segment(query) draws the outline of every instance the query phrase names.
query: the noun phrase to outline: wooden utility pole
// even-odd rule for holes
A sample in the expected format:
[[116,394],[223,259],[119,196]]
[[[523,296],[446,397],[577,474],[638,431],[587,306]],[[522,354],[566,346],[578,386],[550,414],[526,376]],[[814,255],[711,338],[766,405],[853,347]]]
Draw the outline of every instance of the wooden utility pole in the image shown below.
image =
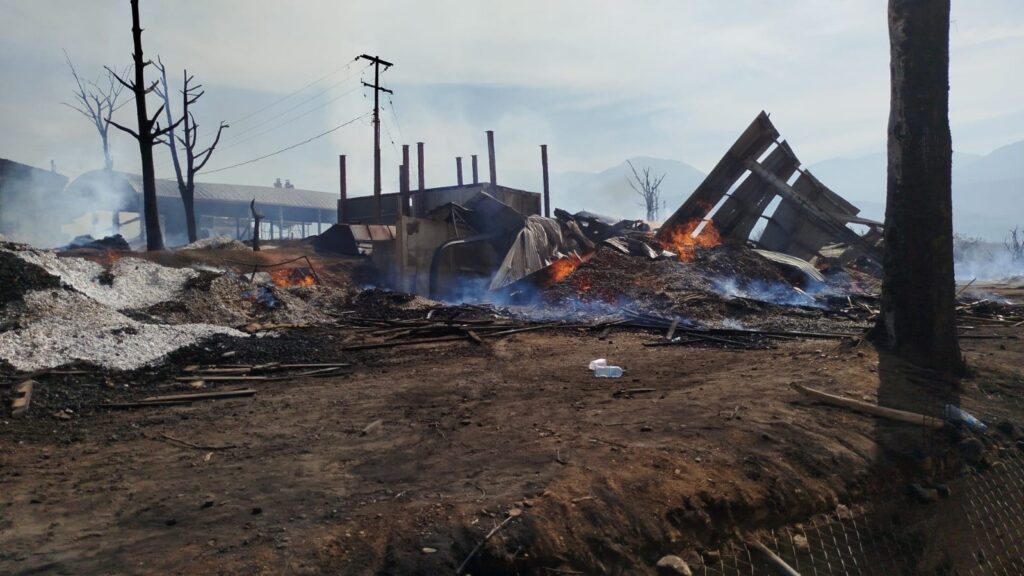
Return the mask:
[[948,117],[950,0],[889,0],[891,102],[888,132],[888,170],[884,265],[881,310],[874,335],[876,340],[907,361],[948,373],[959,372],[965,368],[959,347],[956,327],[951,188],[952,144]]
[[383,60],[376,56],[362,54],[359,58],[368,60],[374,64],[374,84],[369,84],[364,81],[363,85],[374,89],[374,110],[373,114],[374,136],[374,189],[376,222],[381,224],[382,218],[381,181],[380,123],[379,106],[379,95],[382,91],[393,95],[393,91],[380,86],[380,79],[381,65],[386,69],[394,65],[391,63]]

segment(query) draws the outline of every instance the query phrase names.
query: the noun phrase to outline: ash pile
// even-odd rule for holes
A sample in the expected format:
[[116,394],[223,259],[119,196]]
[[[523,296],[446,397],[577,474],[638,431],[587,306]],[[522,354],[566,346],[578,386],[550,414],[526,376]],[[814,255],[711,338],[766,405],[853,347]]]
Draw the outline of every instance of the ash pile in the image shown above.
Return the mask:
[[6,242],[0,249],[0,359],[17,371],[34,371],[80,363],[110,370],[132,370],[161,363],[171,353],[213,337],[246,338],[283,327],[303,326],[328,321],[330,311],[349,296],[346,290],[317,285],[312,268],[302,266],[238,273],[231,267],[210,265],[186,252],[173,252],[162,255],[176,265],[167,265],[99,246],[83,252],[81,245],[64,254]]

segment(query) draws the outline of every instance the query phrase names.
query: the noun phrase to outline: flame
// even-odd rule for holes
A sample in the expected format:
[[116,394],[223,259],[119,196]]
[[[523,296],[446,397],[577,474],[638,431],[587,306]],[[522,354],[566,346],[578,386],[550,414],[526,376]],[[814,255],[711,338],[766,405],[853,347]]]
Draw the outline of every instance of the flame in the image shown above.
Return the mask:
[[557,260],[548,266],[549,274],[549,284],[553,284],[558,283],[564,280],[583,262],[582,258],[572,255]]
[[[689,262],[695,258],[697,248],[711,248],[721,244],[721,237],[714,225],[712,220],[704,220],[697,218],[678,226],[669,232],[667,239],[661,241],[662,248],[678,253],[680,261]],[[697,231],[703,222],[704,226]]]
[[316,278],[309,270],[302,268],[287,268],[274,270],[269,273],[275,286],[280,288],[291,287],[303,287],[310,286],[316,283]]

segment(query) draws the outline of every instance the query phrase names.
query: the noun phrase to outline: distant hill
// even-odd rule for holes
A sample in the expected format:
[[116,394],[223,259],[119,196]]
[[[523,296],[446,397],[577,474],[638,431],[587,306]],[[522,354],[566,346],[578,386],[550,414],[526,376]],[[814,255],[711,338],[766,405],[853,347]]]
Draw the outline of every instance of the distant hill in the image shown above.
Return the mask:
[[[618,218],[640,219],[646,216],[641,197],[628,185],[632,174],[627,162],[622,163],[597,173],[583,172],[569,172],[552,174],[551,185],[554,205],[570,212],[585,210]],[[635,157],[629,159],[639,172],[649,166],[653,175],[665,175],[661,188],[664,207],[661,214],[662,218],[673,212],[692,192],[706,175],[692,166],[680,161],[647,157]]]
[[[1009,228],[1024,224],[1024,142],[1018,142],[998,149],[985,156],[954,153],[953,179],[954,229],[959,234],[1001,242]],[[857,158],[839,158],[826,160],[810,166],[809,170],[830,188],[862,208],[864,216],[882,219],[886,192],[886,154],[880,153]]]

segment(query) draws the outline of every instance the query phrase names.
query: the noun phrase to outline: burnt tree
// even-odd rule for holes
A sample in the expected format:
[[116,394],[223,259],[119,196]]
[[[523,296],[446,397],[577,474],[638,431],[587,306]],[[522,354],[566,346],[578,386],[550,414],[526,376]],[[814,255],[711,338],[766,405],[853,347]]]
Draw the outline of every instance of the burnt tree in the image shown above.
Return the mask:
[[950,0],[889,0],[891,103],[888,131],[888,170],[884,268],[881,312],[875,332],[875,339],[907,361],[949,373],[961,372],[964,366],[958,343],[955,310],[951,184],[952,148],[948,117]]
[[[193,79],[185,70],[183,74],[183,88],[180,92],[182,96],[182,115],[179,121],[183,123],[183,136],[176,136],[172,127],[168,135],[167,145],[170,149],[179,191],[183,204],[186,220],[188,242],[192,243],[198,239],[194,200],[195,182],[195,175],[206,165],[218,143],[223,129],[229,127],[226,123],[221,122],[211,146],[196,152],[198,126],[190,109],[205,92],[201,90],[202,85],[190,86]],[[159,58],[157,66],[161,73],[161,86],[156,89],[157,94],[163,98],[168,124],[172,126],[170,95],[165,68]],[[185,154],[185,166],[183,171],[179,158],[177,145],[180,143]]]
[[646,211],[646,220],[651,221],[657,220],[660,207],[660,186],[667,174],[664,174],[659,177],[652,177],[650,167],[644,167],[641,174],[630,161],[626,161],[632,171],[633,179],[627,179],[630,185],[636,193],[642,197],[644,206]]
[[[104,168],[110,171],[113,167],[113,161],[110,151],[108,134],[110,121],[114,112],[125,105],[127,101],[118,103],[124,87],[109,70],[105,70],[105,75],[86,83],[82,81],[69,57],[65,51],[66,60],[76,84],[74,92],[76,104],[64,103],[65,105],[82,114],[94,125],[100,137],[104,159]],[[124,71],[125,75],[128,69]]]
[[157,81],[147,86],[144,71],[151,62],[143,60],[143,55],[138,0],[130,0],[132,14],[133,56],[134,80],[130,83],[108,67],[106,69],[125,87],[132,91],[136,105],[137,123],[137,132],[108,119],[109,124],[133,136],[138,141],[143,183],[143,207],[147,249],[151,251],[164,249],[164,245],[160,225],[157,201],[153,152],[154,145],[163,142],[161,138],[173,129],[181,120],[161,129],[158,118],[165,107],[161,106],[151,119],[147,113],[146,96],[156,88]]

